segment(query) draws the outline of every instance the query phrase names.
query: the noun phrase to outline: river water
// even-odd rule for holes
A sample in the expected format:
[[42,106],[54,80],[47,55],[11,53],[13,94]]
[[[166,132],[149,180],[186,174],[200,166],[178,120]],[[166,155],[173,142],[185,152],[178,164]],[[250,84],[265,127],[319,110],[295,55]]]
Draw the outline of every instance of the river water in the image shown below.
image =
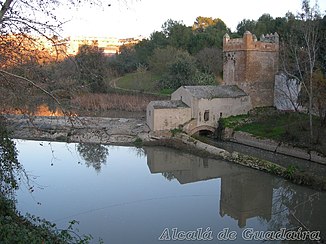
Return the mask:
[[188,243],[216,243],[224,239],[234,239],[233,243],[251,243],[255,236],[259,239],[269,239],[272,233],[277,240],[298,236],[304,238],[302,234],[305,230],[306,239],[325,238],[326,232],[326,194],[304,187],[294,185],[281,178],[224,161],[203,158],[179,151],[160,147],[148,147],[141,149],[130,147],[111,146],[95,144],[84,144],[15,140],[19,154],[19,159],[25,168],[34,191],[30,194],[26,181],[17,193],[17,206],[21,213],[29,213],[44,218],[57,224],[59,228],[66,228],[70,220],[79,220],[78,228],[81,234],[92,234],[95,244],[101,237],[105,243],[129,244],[176,243],[182,241]]

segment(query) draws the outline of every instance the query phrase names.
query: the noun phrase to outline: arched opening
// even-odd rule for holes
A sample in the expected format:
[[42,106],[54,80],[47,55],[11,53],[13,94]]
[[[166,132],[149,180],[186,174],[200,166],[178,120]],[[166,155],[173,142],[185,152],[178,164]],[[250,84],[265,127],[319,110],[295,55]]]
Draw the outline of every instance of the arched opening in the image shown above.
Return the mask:
[[204,136],[209,137],[213,136],[214,133],[210,130],[200,130],[195,134],[198,134],[200,136]]
[[216,128],[209,126],[204,125],[202,126],[196,127],[187,133],[190,135],[196,135],[194,134],[205,136],[213,136],[216,129]]

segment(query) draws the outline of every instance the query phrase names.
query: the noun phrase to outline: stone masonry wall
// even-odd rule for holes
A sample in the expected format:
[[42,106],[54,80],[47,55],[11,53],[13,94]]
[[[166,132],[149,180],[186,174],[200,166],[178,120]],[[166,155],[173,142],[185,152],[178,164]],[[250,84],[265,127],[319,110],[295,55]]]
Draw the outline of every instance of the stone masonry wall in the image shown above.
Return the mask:
[[226,34],[223,41],[223,53],[224,57],[223,74],[223,80],[225,84],[236,84],[247,93],[250,95],[252,103],[254,107],[267,106],[273,106],[274,102],[274,87],[275,75],[278,71],[279,53],[278,35],[276,34],[261,37],[262,41],[257,41],[257,37],[249,32],[246,32],[242,38],[232,39]]

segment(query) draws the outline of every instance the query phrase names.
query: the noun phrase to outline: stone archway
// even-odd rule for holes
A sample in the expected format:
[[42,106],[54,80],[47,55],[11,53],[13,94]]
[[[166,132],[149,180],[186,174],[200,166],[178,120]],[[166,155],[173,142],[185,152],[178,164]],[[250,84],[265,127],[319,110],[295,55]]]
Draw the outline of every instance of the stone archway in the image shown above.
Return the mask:
[[202,126],[198,126],[189,131],[188,133],[190,136],[195,134],[196,133],[203,131],[208,131],[212,133],[214,133],[216,129],[216,128],[211,126],[205,125],[200,125]]

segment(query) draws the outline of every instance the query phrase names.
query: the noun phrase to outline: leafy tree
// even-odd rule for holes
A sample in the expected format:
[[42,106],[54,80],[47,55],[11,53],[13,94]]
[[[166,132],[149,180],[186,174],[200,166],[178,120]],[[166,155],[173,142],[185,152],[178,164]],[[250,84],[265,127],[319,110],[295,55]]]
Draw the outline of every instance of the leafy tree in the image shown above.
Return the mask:
[[149,62],[149,68],[155,73],[161,75],[166,74],[168,71],[169,64],[174,62],[177,58],[178,57],[183,57],[187,55],[188,54],[184,51],[178,50],[177,48],[170,46],[165,47],[167,48],[159,48],[155,49],[152,56],[150,57]]
[[[221,19],[214,19],[202,17],[198,17],[196,22],[195,22],[193,27],[194,31],[194,33],[191,40],[190,39],[189,51],[191,54],[195,54],[199,52],[201,50],[205,48],[211,48],[213,47],[218,48],[222,48],[222,43],[223,37],[226,32],[230,32],[230,31],[225,24]],[[200,26],[202,27],[197,27]]]
[[175,21],[171,19],[168,19],[162,26],[162,33],[166,36],[168,45],[181,49],[186,50],[188,49],[189,42],[191,38],[192,34],[191,28],[186,26],[180,21]]
[[164,48],[168,45],[168,41],[166,36],[165,36],[163,32],[160,32],[156,31],[151,34],[149,39],[145,39],[135,45],[135,50],[137,58],[139,61],[139,63],[141,63],[145,65],[149,65],[149,59],[153,54],[154,50],[158,48]]
[[[260,16],[258,20],[254,20],[244,19],[237,25],[237,34],[242,37],[245,32],[245,31],[249,31],[259,37],[264,34],[274,33],[277,32],[281,38],[286,31],[286,29],[285,31],[287,24],[287,18],[285,17],[278,17],[274,19],[271,15],[267,14],[262,14],[264,15]],[[290,18],[292,13],[288,13]]]
[[[120,54],[117,55],[109,60],[109,66],[116,71],[116,75],[118,76],[125,75],[123,74],[134,72],[137,68],[137,66],[140,62],[139,58],[140,54],[137,54],[136,50],[134,45],[124,45],[120,47]],[[145,51],[146,51],[146,47],[145,49],[141,49]]]
[[167,38],[171,35],[171,31],[174,27],[175,26],[179,25],[181,24],[182,26],[182,22],[181,21],[177,21],[170,19],[169,19],[163,23],[162,28],[162,32]]
[[242,35],[247,31],[251,31],[249,32],[255,33],[255,29],[257,22],[255,20],[243,19],[237,26],[237,32],[240,36],[244,36]]
[[176,89],[181,86],[186,85],[194,85],[194,77],[196,73],[197,69],[196,68],[194,59],[189,55],[186,56],[182,58],[178,56],[175,61],[168,64],[168,72],[165,77],[167,77],[163,80],[163,84],[162,82],[164,88],[169,88]]
[[254,32],[258,37],[264,34],[274,33],[276,31],[275,26],[275,22],[273,18],[270,14],[263,14],[258,20],[256,24]]
[[197,63],[199,68],[202,72],[207,73],[213,74],[217,77],[222,75],[221,74],[223,69],[223,59],[222,50],[219,48],[211,47],[213,48],[205,48],[198,52],[195,57],[196,57]]
[[188,50],[189,43],[192,36],[192,32],[190,27],[188,27],[183,24],[175,24],[170,30],[168,41],[169,45],[170,45],[179,49]]
[[206,31],[204,30],[210,26],[213,26],[217,24],[217,23],[221,21],[220,19],[214,19],[211,17],[206,17],[198,16],[195,21],[192,27],[192,30],[197,32],[201,32]]
[[78,65],[80,73],[80,80],[84,85],[89,86],[91,92],[96,92],[103,91],[104,85],[104,64],[105,60],[104,55],[101,49],[95,44],[91,46],[87,45],[80,46],[77,55],[74,57]]

